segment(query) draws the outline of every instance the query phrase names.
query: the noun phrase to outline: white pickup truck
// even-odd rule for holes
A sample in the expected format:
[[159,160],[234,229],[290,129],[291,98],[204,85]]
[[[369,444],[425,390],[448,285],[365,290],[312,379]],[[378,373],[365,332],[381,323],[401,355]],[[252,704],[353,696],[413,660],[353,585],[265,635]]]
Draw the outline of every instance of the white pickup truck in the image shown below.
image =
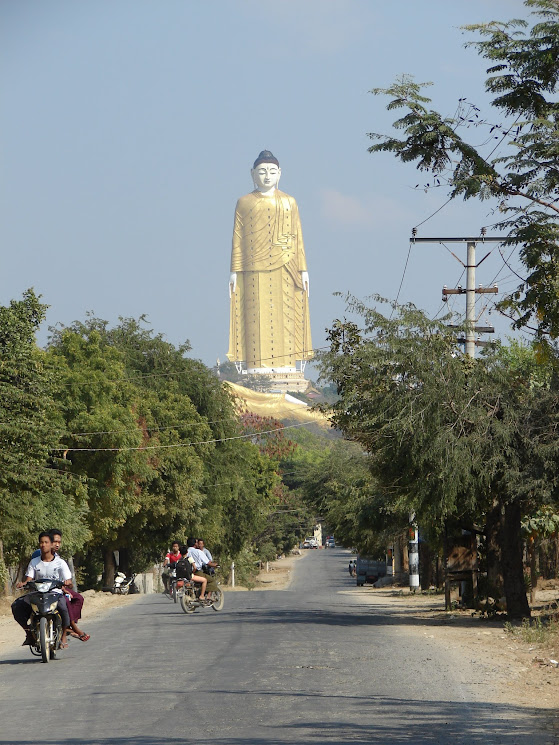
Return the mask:
[[318,549],[319,547],[318,541],[313,537],[309,537],[311,538],[306,538],[302,545],[302,548]]

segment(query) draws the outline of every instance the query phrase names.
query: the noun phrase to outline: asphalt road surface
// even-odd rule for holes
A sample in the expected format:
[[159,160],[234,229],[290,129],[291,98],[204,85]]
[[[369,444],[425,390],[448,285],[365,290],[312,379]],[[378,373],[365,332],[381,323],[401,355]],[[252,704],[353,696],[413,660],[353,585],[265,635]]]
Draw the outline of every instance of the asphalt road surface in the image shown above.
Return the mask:
[[429,639],[406,631],[406,622],[391,614],[389,605],[371,607],[359,602],[347,572],[348,552],[334,550],[312,551],[296,564],[290,590],[228,593],[221,613],[207,608],[188,616],[163,596],[147,596],[86,626],[93,636],[88,643],[72,642],[59,660],[44,665],[22,647],[0,658],[0,744],[113,745],[181,745],[185,743],[213,743],[217,745],[248,745],[296,743],[406,745],[419,743],[535,745],[552,741],[537,736],[526,713],[514,707],[484,703],[475,684],[460,683],[455,672],[462,660]]

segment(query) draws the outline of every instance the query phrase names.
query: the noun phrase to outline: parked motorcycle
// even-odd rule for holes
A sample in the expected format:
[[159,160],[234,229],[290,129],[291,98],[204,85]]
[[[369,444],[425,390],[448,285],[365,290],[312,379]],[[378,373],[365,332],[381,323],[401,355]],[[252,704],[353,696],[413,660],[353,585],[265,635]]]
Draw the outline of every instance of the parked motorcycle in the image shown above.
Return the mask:
[[33,642],[30,646],[31,653],[36,656],[41,656],[43,663],[48,663],[51,659],[55,659],[62,635],[62,621],[57,608],[61,595],[52,590],[63,588],[63,582],[55,579],[40,579],[26,583],[31,591],[28,596],[29,601],[32,612],[30,619],[30,632]]
[[190,579],[184,579],[184,585],[183,592],[180,598],[181,607],[184,613],[189,614],[195,612],[199,607],[206,606],[211,606],[214,611],[220,611],[224,605],[224,595],[223,591],[219,586],[219,581],[217,579],[218,589],[212,592],[206,592],[207,603],[199,599],[201,590],[200,584],[195,582]]
[[115,576],[114,584],[112,590],[113,594],[119,594],[123,595],[134,594],[136,587],[135,589],[134,581],[137,575],[133,574],[128,578],[123,572],[117,572]]

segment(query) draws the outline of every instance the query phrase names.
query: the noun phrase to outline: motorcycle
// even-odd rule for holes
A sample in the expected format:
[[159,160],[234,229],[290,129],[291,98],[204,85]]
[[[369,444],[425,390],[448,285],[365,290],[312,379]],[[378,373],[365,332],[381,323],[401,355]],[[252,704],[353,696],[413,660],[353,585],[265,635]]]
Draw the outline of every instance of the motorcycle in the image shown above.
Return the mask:
[[134,574],[127,578],[125,574],[121,572],[117,572],[115,576],[113,588],[112,590],[113,594],[119,594],[124,595],[133,594],[136,588],[135,587],[134,582],[136,575]]
[[167,593],[172,600],[177,603],[180,596],[182,595],[184,586],[184,581],[177,576],[176,566],[172,565],[169,567],[168,580],[168,588]]
[[219,586],[219,580],[216,580],[218,586],[217,590],[206,593],[207,602],[200,600],[200,594],[201,590],[200,583],[197,583],[190,579],[185,579],[182,593],[180,597],[180,604],[184,613],[189,614],[195,612],[198,608],[208,606],[212,607],[214,611],[220,611],[224,605],[224,595],[223,591]]
[[28,582],[28,586],[31,590],[28,597],[32,611],[30,619],[30,627],[29,631],[33,642],[30,646],[30,650],[33,655],[41,657],[44,664],[56,658],[56,653],[59,648],[62,635],[62,621],[57,608],[61,595],[52,590],[63,588],[63,582],[53,579],[40,579]]

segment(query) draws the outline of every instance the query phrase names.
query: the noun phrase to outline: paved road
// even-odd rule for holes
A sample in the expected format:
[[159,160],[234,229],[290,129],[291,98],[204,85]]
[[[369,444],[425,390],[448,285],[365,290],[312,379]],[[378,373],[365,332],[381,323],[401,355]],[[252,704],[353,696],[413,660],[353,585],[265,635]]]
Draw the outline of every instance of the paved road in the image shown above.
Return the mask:
[[101,622],[87,624],[93,638],[86,644],[74,642],[59,661],[46,665],[34,659],[25,648],[0,658],[0,745],[49,743],[59,745],[173,745],[188,743],[213,743],[217,745],[282,745],[289,743],[404,745],[419,743],[463,745],[534,745],[551,741],[533,736],[533,723],[513,707],[494,707],[477,700],[476,688],[455,682],[457,659],[430,640],[407,632],[401,618],[391,617],[389,606],[369,607],[356,600],[347,571],[348,553],[338,549],[311,552],[297,564],[290,590],[228,593],[224,610],[218,613],[208,608],[188,616],[162,596],[148,596],[126,608],[111,611]]

